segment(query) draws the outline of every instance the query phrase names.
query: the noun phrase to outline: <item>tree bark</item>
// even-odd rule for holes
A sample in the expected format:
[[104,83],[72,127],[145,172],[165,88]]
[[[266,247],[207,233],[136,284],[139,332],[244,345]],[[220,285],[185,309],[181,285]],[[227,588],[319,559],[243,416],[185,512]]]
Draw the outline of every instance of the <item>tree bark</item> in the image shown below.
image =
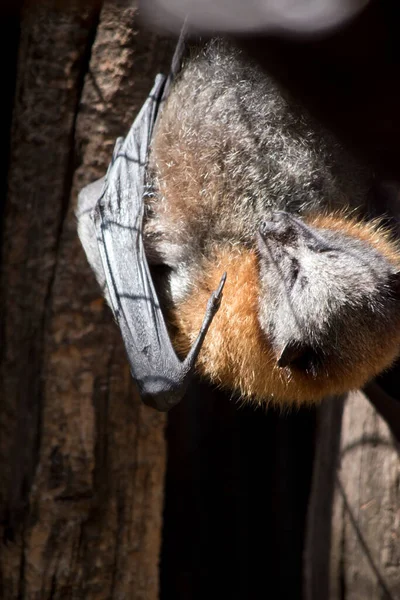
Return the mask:
[[137,10],[129,2],[79,5],[72,2],[61,10],[51,1],[36,7],[28,4],[22,11],[20,45],[12,132],[10,170],[3,236],[1,401],[0,406],[0,499],[2,544],[0,549],[1,597],[10,600],[29,598],[122,598],[154,600],[158,597],[158,570],[165,461],[164,417],[142,405],[134,389],[120,336],[89,269],[77,238],[74,205],[79,188],[105,173],[116,136],[124,135],[150,89],[154,74],[169,62],[170,44],[137,27]]

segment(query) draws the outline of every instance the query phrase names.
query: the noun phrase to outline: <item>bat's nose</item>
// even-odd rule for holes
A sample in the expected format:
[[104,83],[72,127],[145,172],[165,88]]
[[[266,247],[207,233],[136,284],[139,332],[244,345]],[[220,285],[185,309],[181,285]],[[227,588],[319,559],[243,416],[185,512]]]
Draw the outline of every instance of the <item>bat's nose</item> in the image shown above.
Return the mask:
[[297,229],[295,221],[292,219],[290,214],[284,211],[277,211],[272,213],[261,222],[259,229],[260,234],[264,241],[271,239],[285,243],[298,237]]

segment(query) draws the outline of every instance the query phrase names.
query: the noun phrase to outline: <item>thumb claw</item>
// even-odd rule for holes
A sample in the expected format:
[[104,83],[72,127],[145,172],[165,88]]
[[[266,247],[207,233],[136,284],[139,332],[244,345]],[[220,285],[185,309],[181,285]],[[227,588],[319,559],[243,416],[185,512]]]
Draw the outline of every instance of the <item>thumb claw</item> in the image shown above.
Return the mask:
[[225,271],[222,276],[218,287],[215,293],[216,297],[216,299],[219,299],[221,297],[222,293],[226,281],[227,275],[227,274]]

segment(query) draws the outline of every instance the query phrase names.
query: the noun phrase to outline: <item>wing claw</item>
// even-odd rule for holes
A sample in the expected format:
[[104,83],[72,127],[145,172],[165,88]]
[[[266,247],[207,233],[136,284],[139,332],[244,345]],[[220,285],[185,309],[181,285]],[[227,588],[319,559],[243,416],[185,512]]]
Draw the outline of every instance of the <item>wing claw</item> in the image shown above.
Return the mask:
[[80,195],[78,213],[80,237],[90,263],[113,311],[121,331],[132,373],[144,402],[160,411],[169,410],[183,398],[194,371],[195,362],[209,327],[220,305],[226,274],[222,276],[218,289],[210,297],[199,334],[186,359],[182,363],[176,355],[170,339],[154,286],[144,250],[142,235],[143,203],[143,191],[145,187],[147,153],[158,108],[162,100],[166,82],[165,78],[158,76],[150,96],[140,112],[125,140],[118,140],[108,172],[103,180],[83,190]]

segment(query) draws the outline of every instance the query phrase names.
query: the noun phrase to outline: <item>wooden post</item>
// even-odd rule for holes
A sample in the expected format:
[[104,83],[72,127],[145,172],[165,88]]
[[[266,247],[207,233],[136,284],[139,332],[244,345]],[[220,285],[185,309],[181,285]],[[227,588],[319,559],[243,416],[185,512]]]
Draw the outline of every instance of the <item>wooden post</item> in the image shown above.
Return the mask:
[[1,545],[0,549],[1,597],[5,600],[44,598],[131,599],[156,600],[158,596],[158,573],[165,460],[164,417],[142,405],[135,392],[119,334],[88,267],[76,233],[74,206],[79,188],[105,173],[115,138],[125,134],[147,94],[158,69],[169,66],[170,45],[137,26],[137,11],[132,2],[63,5],[62,11],[51,1],[23,8],[14,111],[7,201],[4,222],[1,312],[2,322],[0,478]]
[[349,394],[344,406],[343,415],[339,400],[336,405],[326,403],[320,408],[319,430],[314,470],[313,487],[308,515],[308,532],[305,558],[306,600],[318,600],[325,598],[332,600],[393,600],[400,597],[400,498],[399,494],[400,464],[398,453],[398,444],[385,421],[362,392]]

